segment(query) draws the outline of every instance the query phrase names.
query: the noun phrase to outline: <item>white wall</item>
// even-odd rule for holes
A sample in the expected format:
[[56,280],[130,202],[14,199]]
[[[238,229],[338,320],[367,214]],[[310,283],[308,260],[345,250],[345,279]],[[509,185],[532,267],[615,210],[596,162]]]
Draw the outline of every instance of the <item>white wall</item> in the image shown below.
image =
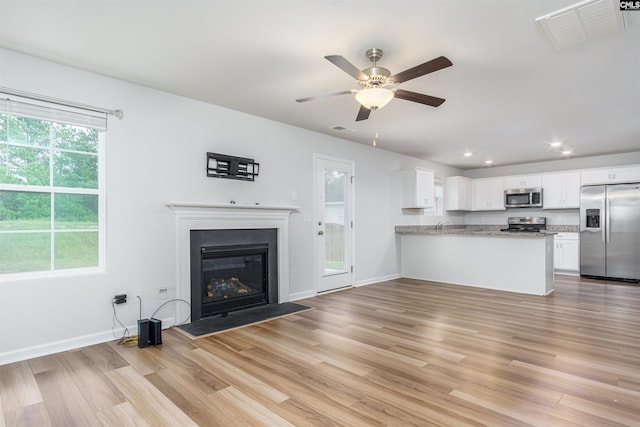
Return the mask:
[[[346,141],[116,80],[5,50],[0,49],[0,86],[107,108],[120,108],[125,112],[123,121],[110,116],[106,152],[106,192],[107,196],[106,271],[102,274],[7,281],[0,282],[0,363],[113,339],[111,297],[121,291],[142,290],[143,317],[149,316],[164,300],[157,300],[158,287],[175,288],[175,268],[172,213],[164,204],[168,202],[260,202],[264,204],[295,204],[301,209],[291,216],[291,269],[296,269],[296,278],[292,279],[290,292],[293,299],[314,294],[314,253],[315,231],[307,217],[313,218],[313,153],[355,160],[356,177],[355,280],[358,285],[399,276],[394,226],[398,223],[436,223],[444,218],[428,218],[400,210],[400,170],[420,166],[434,169],[439,176],[456,175],[461,171],[425,161]],[[253,182],[206,178],[205,157],[207,151],[254,158],[261,164],[259,177]],[[117,307],[119,318],[126,325],[134,325],[140,306],[130,302]],[[166,320],[174,312],[172,308],[160,312],[157,316]],[[298,201],[290,201],[292,191],[298,192]]]

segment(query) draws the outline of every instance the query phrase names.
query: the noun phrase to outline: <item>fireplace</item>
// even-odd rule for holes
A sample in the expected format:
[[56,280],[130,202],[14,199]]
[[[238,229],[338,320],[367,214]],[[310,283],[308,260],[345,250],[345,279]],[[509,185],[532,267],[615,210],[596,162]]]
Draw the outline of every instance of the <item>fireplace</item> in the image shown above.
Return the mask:
[[191,321],[205,317],[217,315],[225,315],[229,312],[262,305],[278,303],[277,229],[214,229],[212,230],[191,230]]
[[[277,248],[269,251],[271,255],[276,254],[276,266],[269,269],[270,274],[276,274],[275,279],[270,279],[269,293],[274,293],[275,297],[269,297],[269,304],[290,302],[289,251],[289,220],[291,213],[299,209],[294,206],[289,206],[262,204],[197,203],[187,202],[171,202],[166,204],[174,214],[175,264],[175,298],[189,304],[175,304],[174,317],[166,319],[168,324],[177,324],[191,321],[192,275],[192,231],[253,229],[270,229],[277,234]],[[198,299],[196,306],[202,304]]]

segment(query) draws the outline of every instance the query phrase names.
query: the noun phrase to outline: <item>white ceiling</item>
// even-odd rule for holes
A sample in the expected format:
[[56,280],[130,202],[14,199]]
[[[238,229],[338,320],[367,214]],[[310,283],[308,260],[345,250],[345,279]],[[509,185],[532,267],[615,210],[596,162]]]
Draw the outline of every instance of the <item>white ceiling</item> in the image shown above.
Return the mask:
[[[465,169],[483,167],[486,159],[501,165],[560,159],[560,150],[548,147],[551,141],[559,141],[577,157],[640,151],[640,12],[624,12],[626,28],[562,50],[555,50],[533,20],[538,17],[573,4],[576,0],[216,0],[101,1],[97,0],[0,0],[0,46],[161,90],[369,145],[378,131],[378,147]],[[354,122],[359,106],[351,94],[297,104],[294,99],[357,88],[355,80],[322,57],[339,53],[361,69],[370,66],[364,51],[375,46],[385,52],[379,64],[394,74],[443,54],[454,66],[401,84],[401,88],[447,99],[438,109],[396,98],[362,122]],[[339,132],[330,128],[338,124],[349,130]],[[466,150],[474,153],[468,159],[462,155]]]

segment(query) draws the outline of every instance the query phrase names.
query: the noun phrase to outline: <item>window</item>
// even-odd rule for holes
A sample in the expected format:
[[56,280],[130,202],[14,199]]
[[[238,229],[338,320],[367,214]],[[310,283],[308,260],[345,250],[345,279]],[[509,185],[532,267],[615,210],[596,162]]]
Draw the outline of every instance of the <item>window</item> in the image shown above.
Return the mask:
[[432,208],[428,208],[424,209],[423,214],[426,216],[443,216],[443,182],[441,178],[434,178],[434,205]]
[[0,99],[0,275],[19,273],[102,267],[104,239],[103,214],[104,209],[103,166],[103,151],[106,127],[106,114],[52,105],[35,101]]

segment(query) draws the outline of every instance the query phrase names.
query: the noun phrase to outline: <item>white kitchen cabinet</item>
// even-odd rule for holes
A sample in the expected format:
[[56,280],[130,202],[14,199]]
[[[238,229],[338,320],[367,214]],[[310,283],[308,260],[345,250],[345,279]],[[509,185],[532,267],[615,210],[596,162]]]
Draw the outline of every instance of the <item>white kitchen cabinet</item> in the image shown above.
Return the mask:
[[581,172],[581,178],[582,185],[597,184],[622,183],[625,182],[635,182],[640,181],[640,165],[635,166],[619,167],[604,169],[585,170]]
[[504,201],[504,193],[503,178],[482,178],[472,180],[472,211],[478,211],[505,210]]
[[569,232],[565,233],[559,233],[554,236],[554,270],[557,272],[564,272],[574,274],[579,273],[579,233],[575,232]]
[[415,168],[410,170],[405,171],[403,175],[403,208],[430,208],[434,206],[434,173],[428,169]]
[[537,188],[542,186],[542,180],[540,175],[526,175],[524,176],[508,176],[504,177],[504,189],[532,188]]
[[542,176],[543,199],[543,209],[560,209],[579,208],[580,196],[580,172],[567,172],[565,173],[556,173],[546,174]]
[[472,208],[472,181],[470,178],[459,176],[454,176],[450,177],[447,177],[445,181],[445,206],[447,211],[470,211]]

